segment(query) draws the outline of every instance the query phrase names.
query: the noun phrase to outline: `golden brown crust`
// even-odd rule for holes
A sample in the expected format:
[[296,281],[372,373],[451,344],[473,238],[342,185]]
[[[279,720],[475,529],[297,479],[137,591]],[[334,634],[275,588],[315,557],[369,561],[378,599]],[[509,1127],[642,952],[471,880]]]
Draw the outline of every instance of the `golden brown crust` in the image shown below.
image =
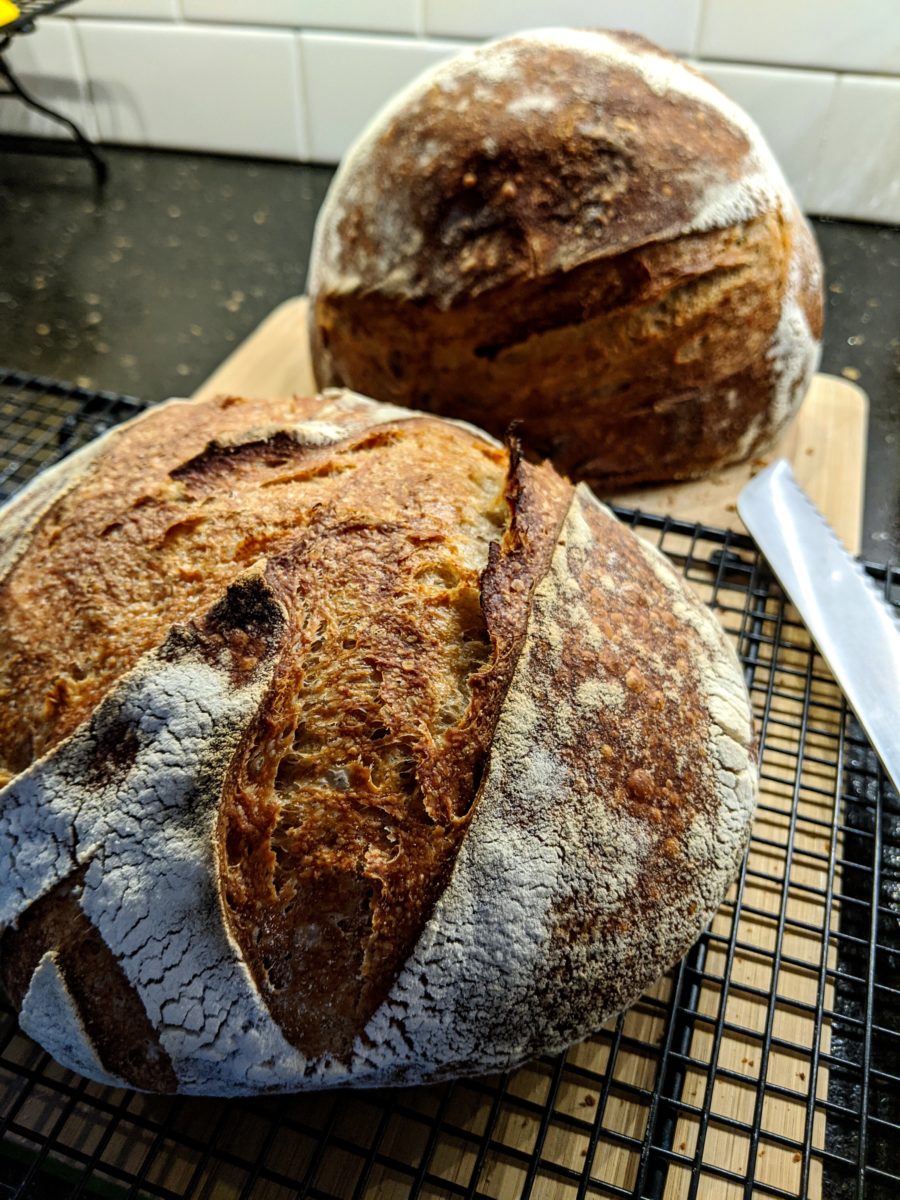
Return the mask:
[[[725,891],[746,838],[753,797],[752,732],[740,670],[713,619],[659,560],[547,466],[534,467],[473,429],[343,395],[264,406],[224,400],[171,408],[132,424],[63,476],[58,495],[10,536],[1,614],[30,684],[47,690],[71,647],[59,629],[91,563],[115,588],[90,613],[95,641],[80,647],[86,687],[64,714],[72,732],[23,693],[2,714],[15,759],[15,712],[28,715],[31,744],[47,747],[0,795],[0,926],[6,983],[20,1007],[20,1023],[64,1063],[100,1081],[212,1095],[424,1080],[509,1065],[591,1031],[609,1004],[624,1003],[684,951]],[[21,607],[45,572],[48,580],[42,626]],[[127,625],[133,615],[137,641],[150,646],[135,662]],[[97,538],[92,551],[79,523],[80,501]]]
[[[302,398],[267,403],[220,397],[198,404],[169,405],[149,412],[109,442],[82,477],[46,511],[28,537],[28,553],[0,581],[0,768],[12,776],[73,731],[90,713],[113,682],[163,639],[173,623],[184,621],[216,599],[226,585],[262,555],[274,553],[296,535],[301,515],[329,496],[365,460],[366,434],[356,455],[352,412],[332,414],[320,399]],[[333,423],[350,419],[349,429]],[[233,490],[222,490],[225,476]]]
[[[232,929],[263,997],[290,1041],[311,1058],[327,1050],[344,1057],[387,991],[444,884],[465,828],[498,710],[523,636],[531,592],[546,567],[572,489],[547,468],[536,468],[464,430],[427,418],[383,422],[356,435],[334,426],[320,445],[311,418],[321,418],[321,401],[303,400],[258,411],[243,401],[220,400],[143,421],[102,456],[99,467],[46,512],[0,591],[7,642],[6,687],[17,688],[17,705],[4,710],[8,762],[13,772],[60,742],[90,714],[105,692],[144,654],[211,601],[255,559],[267,560],[266,579],[288,614],[290,628],[270,690],[221,806],[219,831],[226,906]],[[241,605],[240,619],[228,616],[230,669],[236,686],[256,668],[267,639],[266,613],[259,633],[246,587],[228,603]],[[19,1001],[46,947],[34,921],[15,945],[29,947]],[[217,607],[205,624],[203,658],[217,660]],[[67,961],[57,964],[80,1006],[83,976]],[[130,744],[125,733],[109,750],[119,756]],[[77,647],[77,667],[58,675]],[[333,998],[323,1017],[322,989]],[[25,611],[40,593],[40,611]],[[187,436],[202,420],[207,432]]]
[[[736,228],[706,232],[643,248],[611,260],[602,258],[565,273],[501,289],[443,313],[433,303],[412,305],[399,327],[395,302],[377,294],[321,297],[318,307],[318,336],[329,342],[330,383],[354,385],[363,379],[373,393],[401,404],[423,404],[446,416],[472,418],[499,436],[512,420],[521,419],[524,440],[566,472],[608,488],[641,479],[665,479],[707,472],[735,455],[752,453],[765,438],[772,401],[772,366],[766,355],[779,323],[791,254],[791,234],[777,214],[770,214]],[[757,427],[758,439],[743,444],[746,431]]]
[[502,1068],[567,1044],[635,998],[658,973],[659,962],[674,962],[705,927],[731,880],[746,844],[755,787],[755,757],[745,693],[736,658],[716,623],[658,553],[621,527],[584,488],[579,488],[560,534],[550,569],[535,592],[525,642],[496,729],[477,807],[450,881],[387,1001],[366,1031],[373,1041],[392,1044],[391,1079],[450,1077],[477,1061],[486,1070]]
[[[379,292],[399,298],[429,300],[443,310],[518,280],[536,279],[673,237],[703,221],[704,209],[730,187],[740,188],[757,151],[750,123],[739,122],[721,94],[671,56],[636,35],[551,30],[512,38],[467,52],[442,65],[390,105],[346,156],[323,212],[311,275],[311,292]],[[655,73],[648,78],[635,67],[644,61]]]
[[[168,473],[206,446],[211,421],[223,436],[254,424],[253,404],[217,399],[201,406],[169,405],[151,412],[114,435],[28,534],[28,560],[16,563],[0,583],[0,766],[14,774],[73,730],[92,711],[113,680],[162,640],[172,621],[183,620],[220,593],[223,576],[235,575],[247,563],[220,562],[220,547],[201,538],[207,515],[196,513],[184,489],[173,482]],[[284,403],[277,414],[293,424],[311,411],[309,401]],[[173,569],[167,571],[160,560],[170,559]],[[204,574],[205,557],[211,574]]]

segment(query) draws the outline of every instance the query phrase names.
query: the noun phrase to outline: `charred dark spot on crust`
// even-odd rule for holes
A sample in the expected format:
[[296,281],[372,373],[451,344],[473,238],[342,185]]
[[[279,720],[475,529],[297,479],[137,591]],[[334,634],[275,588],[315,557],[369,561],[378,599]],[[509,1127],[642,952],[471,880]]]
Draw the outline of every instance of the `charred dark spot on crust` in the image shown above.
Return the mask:
[[163,660],[175,661],[187,654],[196,654],[211,665],[226,668],[236,686],[243,686],[261,665],[278,648],[286,626],[286,613],[276,594],[277,578],[275,571],[265,575],[257,573],[238,580],[227,588],[224,597],[211,608],[200,625],[175,626],[158,652]]
[[246,579],[239,579],[228,588],[224,597],[209,611],[203,627],[209,635],[227,638],[235,633],[262,640],[280,632],[285,622],[284,608],[277,600],[270,583],[259,574]]
[[93,786],[101,787],[126,776],[133,764],[140,748],[140,742],[132,725],[122,719],[108,706],[101,705],[92,719],[91,728],[90,753],[81,765],[81,772],[86,782]]
[[81,1020],[105,1070],[136,1087],[155,1092],[174,1093],[178,1085],[169,1056],[163,1048],[139,998],[114,955],[81,908],[80,901],[86,867],[82,867],[33,904],[19,920],[17,929],[8,928],[0,938],[0,979],[12,1003],[20,1009],[35,970],[44,954],[52,950]]
[[285,460],[295,455],[302,448],[289,430],[281,430],[260,438],[232,444],[212,439],[201,453],[172,469],[168,474],[172,480],[207,479],[218,472],[229,469],[231,462],[264,458]]

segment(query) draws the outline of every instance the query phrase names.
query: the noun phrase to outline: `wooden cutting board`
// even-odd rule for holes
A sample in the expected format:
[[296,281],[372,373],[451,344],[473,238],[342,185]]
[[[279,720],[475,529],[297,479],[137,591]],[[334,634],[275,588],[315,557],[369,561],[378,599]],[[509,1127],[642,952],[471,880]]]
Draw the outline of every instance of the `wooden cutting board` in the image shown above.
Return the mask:
[[[704,524],[744,531],[734,505],[738,494],[751,475],[776,457],[788,458],[799,481],[850,550],[857,554],[861,544],[868,400],[861,388],[840,378],[818,374],[799,413],[777,447],[763,459],[727,469],[701,481],[635,490],[604,497],[617,503]],[[225,361],[195,393],[198,398],[223,392],[258,398],[316,391],[307,338],[307,298],[302,296],[283,302]]]

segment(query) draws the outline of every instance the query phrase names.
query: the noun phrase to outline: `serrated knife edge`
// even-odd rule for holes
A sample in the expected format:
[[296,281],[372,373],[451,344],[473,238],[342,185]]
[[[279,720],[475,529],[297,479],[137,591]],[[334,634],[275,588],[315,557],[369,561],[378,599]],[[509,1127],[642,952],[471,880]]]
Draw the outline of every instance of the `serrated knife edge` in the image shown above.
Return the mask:
[[748,483],[737,500],[739,513],[801,617],[866,732],[895,788],[900,789],[900,627],[897,616],[798,484],[786,460],[779,460]]

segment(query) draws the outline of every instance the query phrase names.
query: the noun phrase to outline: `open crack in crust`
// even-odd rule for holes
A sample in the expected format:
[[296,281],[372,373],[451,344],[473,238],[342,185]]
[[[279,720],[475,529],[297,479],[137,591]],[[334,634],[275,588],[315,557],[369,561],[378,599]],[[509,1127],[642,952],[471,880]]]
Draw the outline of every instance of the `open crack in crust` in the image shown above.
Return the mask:
[[[453,528],[429,509],[430,462],[408,467],[402,484],[422,505],[412,521],[372,479],[361,480],[372,514],[362,523],[354,489],[343,490],[337,505],[311,523],[303,545],[273,563],[290,597],[292,635],[254,733],[223,801],[220,822],[226,900],[231,924],[262,995],[288,1039],[312,1060],[323,1054],[349,1061],[353,1044],[386,994],[446,881],[466,830],[498,713],[524,636],[532,591],[547,569],[572,488],[546,468],[530,467],[513,450],[504,484],[486,505],[470,495],[468,514]],[[447,477],[455,466],[447,461],[439,486],[444,495],[457,491]],[[476,539],[467,549],[461,533],[468,519]],[[490,478],[481,475],[478,486],[483,498]]]
[[[9,779],[68,735],[87,718],[118,677],[163,640],[171,624],[188,621],[220,598],[225,587],[263,554],[275,552],[294,535],[298,514],[315,505],[351,464],[357,435],[383,422],[414,415],[346,392],[318,398],[300,397],[265,402],[226,397],[200,403],[174,400],[148,411],[51,468],[1,510],[0,529],[0,783]],[[236,486],[231,494],[218,486],[227,472]],[[241,506],[234,503],[243,486],[250,500]],[[259,515],[265,514],[265,536],[260,537]],[[294,459],[302,460],[295,470],[284,469]]]
[[[536,590],[524,645],[499,717],[475,814],[446,889],[384,1004],[370,1023],[360,1047],[373,1082],[418,1082],[511,1067],[584,1037],[633,1000],[686,951],[704,929],[735,876],[748,841],[757,783],[756,746],[747,696],[737,658],[713,616],[686,588],[660,554],[620,526],[584,487],[577,489],[548,571]],[[392,1047],[385,1072],[385,1045]]]

